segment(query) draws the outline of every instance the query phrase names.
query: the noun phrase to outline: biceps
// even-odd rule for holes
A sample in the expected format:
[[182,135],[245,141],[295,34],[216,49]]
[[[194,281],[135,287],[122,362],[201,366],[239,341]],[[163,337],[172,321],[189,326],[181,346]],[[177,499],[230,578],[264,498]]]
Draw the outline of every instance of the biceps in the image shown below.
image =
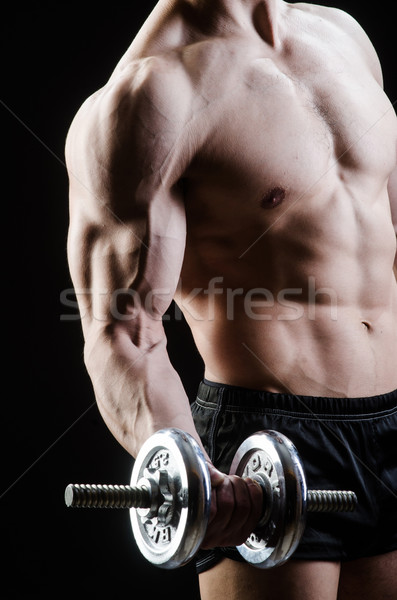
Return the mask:
[[[165,236],[147,234],[143,239],[139,254],[131,257],[131,263],[127,260],[124,268],[120,269],[119,255],[113,254],[111,270],[112,276],[112,297],[108,305],[112,312],[111,319],[126,322],[130,321],[131,328],[138,327],[142,320],[149,319],[160,322],[175,294],[180,274],[184,253],[184,245],[181,240]],[[119,274],[117,283],[114,274],[117,269]]]
[[[145,217],[138,220],[130,219],[123,223],[116,223],[112,219],[96,224],[74,214],[71,218],[71,223],[68,241],[68,256],[71,274],[79,303],[84,330],[88,333],[88,328],[98,331],[119,323],[135,337],[143,328],[150,329],[159,322],[173,299],[179,278],[184,253],[185,239],[185,220],[182,205],[175,200],[162,198],[157,200],[160,206],[155,207],[156,199],[151,204],[151,209]],[[163,211],[162,204],[168,207],[168,211]]]
[[[183,200],[176,183],[180,178],[179,169],[163,171],[162,167],[178,149],[179,129],[166,128],[158,115],[151,115],[145,93],[131,93],[132,82],[127,81],[97,96],[82,109],[69,133],[66,152],[70,183],[71,224],[69,242],[69,259],[74,283],[90,291],[80,300],[87,313],[87,321],[101,327],[120,322],[132,329],[139,320],[139,315],[149,314],[160,318],[171,302],[178,282],[185,247],[185,216]],[[153,135],[146,134],[154,129]]]

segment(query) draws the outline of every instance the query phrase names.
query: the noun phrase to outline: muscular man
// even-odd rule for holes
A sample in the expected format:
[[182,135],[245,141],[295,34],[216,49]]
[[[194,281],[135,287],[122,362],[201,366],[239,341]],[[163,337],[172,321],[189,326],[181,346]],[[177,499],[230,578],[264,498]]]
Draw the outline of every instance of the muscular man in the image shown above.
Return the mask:
[[[159,428],[176,426],[194,435],[218,470],[211,466],[213,495],[211,522],[197,562],[202,600],[222,597],[252,599],[375,599],[396,597],[397,499],[395,446],[397,383],[397,286],[392,264],[396,264],[397,183],[396,158],[397,122],[393,108],[382,89],[381,69],[372,45],[356,21],[340,10],[280,0],[160,0],[104,87],[90,97],[79,110],[68,134],[66,154],[71,186],[69,264],[80,305],[85,343],[85,359],[102,416],[117,440],[135,457],[143,442]],[[256,523],[260,512],[260,491],[255,483],[226,475],[236,447],[251,433],[267,427],[286,433],[302,455],[310,487],[347,487],[356,491],[360,505],[357,513],[310,520],[294,558],[275,570],[260,570],[240,561],[230,546],[243,542]],[[168,357],[162,319],[173,298],[181,308],[205,364],[205,376],[192,409],[181,382]]]

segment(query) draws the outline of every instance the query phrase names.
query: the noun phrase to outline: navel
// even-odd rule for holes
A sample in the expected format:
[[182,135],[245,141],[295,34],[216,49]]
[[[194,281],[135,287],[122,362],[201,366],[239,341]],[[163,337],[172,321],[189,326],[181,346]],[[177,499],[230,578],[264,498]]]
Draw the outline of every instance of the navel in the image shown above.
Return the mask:
[[367,331],[370,331],[371,329],[371,325],[368,321],[364,320],[361,321],[361,322],[364,327]]
[[281,204],[285,197],[286,193],[285,189],[280,187],[276,187],[271,190],[262,198],[261,203],[261,207],[265,209],[271,209],[276,207]]

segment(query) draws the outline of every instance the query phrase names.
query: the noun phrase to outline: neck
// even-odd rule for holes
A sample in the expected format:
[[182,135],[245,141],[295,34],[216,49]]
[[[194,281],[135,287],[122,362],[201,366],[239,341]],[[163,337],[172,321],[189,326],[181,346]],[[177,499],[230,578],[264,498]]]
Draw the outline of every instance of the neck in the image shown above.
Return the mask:
[[264,41],[272,46],[277,46],[279,42],[278,29],[279,14],[282,7],[282,0],[185,0],[195,9],[201,13],[203,20],[220,30],[235,28],[239,29],[244,28],[248,23],[253,24],[257,32]]

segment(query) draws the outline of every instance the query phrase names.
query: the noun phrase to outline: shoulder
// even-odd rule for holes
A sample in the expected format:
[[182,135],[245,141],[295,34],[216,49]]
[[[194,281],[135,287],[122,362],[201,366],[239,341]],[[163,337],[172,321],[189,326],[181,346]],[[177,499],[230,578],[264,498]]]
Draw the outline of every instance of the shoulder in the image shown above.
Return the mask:
[[175,60],[163,57],[148,57],[130,62],[121,69],[116,70],[104,87],[92,94],[81,106],[74,117],[67,136],[65,152],[68,166],[72,164],[76,170],[93,161],[108,165],[132,160],[138,169],[154,169],[162,163],[180,138],[189,118],[189,83]]
[[172,119],[179,114],[180,120],[185,114],[190,94],[190,85],[180,61],[174,52],[165,55],[149,56],[136,60],[113,75],[109,81],[108,87],[110,99],[117,104],[126,100],[132,102],[134,106],[140,105],[139,103],[144,101],[145,106],[162,113],[168,118]]
[[132,61],[121,69],[116,70],[105,85],[85,100],[77,112],[71,126],[71,130],[79,130],[88,127],[102,127],[107,125],[111,127],[122,125],[122,129],[126,131],[125,125],[133,121],[156,117],[172,121],[178,117],[182,120],[187,104],[187,96],[188,88],[186,80],[174,61],[160,57],[148,57]]
[[338,31],[338,35],[344,36],[345,43],[347,42],[356,50],[360,53],[375,78],[382,87],[383,81],[382,71],[379,59],[375,49],[370,39],[364,29],[352,15],[341,9],[332,7],[302,3],[296,5],[304,10],[313,14],[326,21]]
[[345,31],[352,30],[362,30],[362,29],[357,20],[353,16],[342,9],[322,5],[305,3],[295,3],[293,6],[307,12],[331,22],[340,27]]

